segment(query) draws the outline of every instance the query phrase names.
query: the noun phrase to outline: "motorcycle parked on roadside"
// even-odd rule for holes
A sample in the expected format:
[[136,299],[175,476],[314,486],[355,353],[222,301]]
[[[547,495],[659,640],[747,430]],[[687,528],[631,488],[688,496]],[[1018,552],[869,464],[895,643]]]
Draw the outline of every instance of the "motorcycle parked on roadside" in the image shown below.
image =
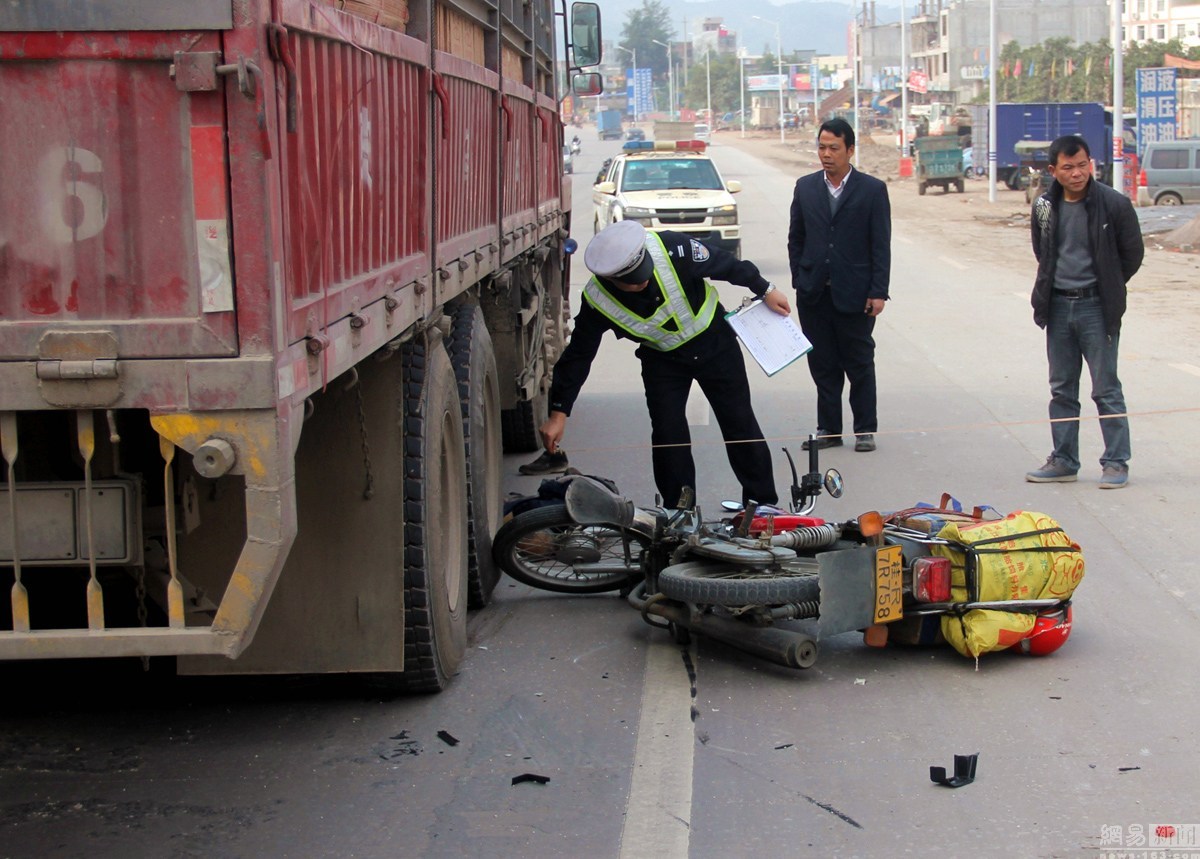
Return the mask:
[[[515,514],[494,536],[493,553],[498,566],[518,581],[543,590],[579,594],[621,591],[649,624],[663,627],[682,643],[694,632],[787,667],[807,668],[816,663],[819,640],[853,630],[864,631],[866,644],[950,642],[966,655],[1009,647],[1040,655],[1061,647],[1071,629],[1070,593],[1082,577],[1082,556],[1053,520],[986,519],[982,513],[924,506],[886,515],[873,511],[841,523],[810,516],[822,491],[839,499],[844,480],[835,469],[819,472],[816,444],[810,445],[808,473],[799,480],[790,453],[784,449],[792,471],[791,510],[751,506],[728,518],[707,521],[686,497],[679,510],[639,507],[600,480],[582,475],[569,477],[562,501]],[[998,593],[986,566],[1012,567],[1014,558],[1027,567],[1047,566],[1040,591]],[[943,537],[948,521],[956,538]]]

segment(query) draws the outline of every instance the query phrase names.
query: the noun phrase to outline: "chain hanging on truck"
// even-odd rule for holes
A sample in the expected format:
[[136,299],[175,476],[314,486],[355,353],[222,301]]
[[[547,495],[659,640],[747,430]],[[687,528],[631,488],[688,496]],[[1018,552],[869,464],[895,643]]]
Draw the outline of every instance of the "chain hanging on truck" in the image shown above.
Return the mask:
[[372,466],[370,456],[365,410],[361,379],[356,368],[352,368],[353,377],[350,384],[354,386],[357,406],[357,415],[359,426],[365,476],[365,483],[363,493],[364,500],[370,500],[373,496],[374,492]]

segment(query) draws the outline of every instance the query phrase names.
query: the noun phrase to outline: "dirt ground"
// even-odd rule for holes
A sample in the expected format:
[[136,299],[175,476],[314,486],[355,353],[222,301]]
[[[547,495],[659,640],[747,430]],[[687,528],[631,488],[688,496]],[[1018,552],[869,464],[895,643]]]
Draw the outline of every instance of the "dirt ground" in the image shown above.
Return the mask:
[[[860,139],[857,147],[861,170],[888,182],[894,222],[919,222],[919,234],[943,236],[949,244],[970,247],[986,246],[1029,272],[1031,286],[1035,270],[1029,235],[1029,207],[1023,191],[1012,191],[999,184],[996,203],[989,203],[987,179],[967,179],[963,194],[930,187],[925,196],[918,195],[914,179],[899,177],[899,155],[891,135],[886,139]],[[1165,244],[1163,235],[1147,235],[1144,266],[1131,283],[1130,310],[1178,317],[1182,312],[1193,316],[1196,337],[1200,332],[1200,254],[1183,253]],[[715,143],[737,147],[798,176],[820,169],[814,139],[809,133],[789,133],[785,143],[781,143],[777,133],[746,132],[745,139],[737,129],[720,132]]]

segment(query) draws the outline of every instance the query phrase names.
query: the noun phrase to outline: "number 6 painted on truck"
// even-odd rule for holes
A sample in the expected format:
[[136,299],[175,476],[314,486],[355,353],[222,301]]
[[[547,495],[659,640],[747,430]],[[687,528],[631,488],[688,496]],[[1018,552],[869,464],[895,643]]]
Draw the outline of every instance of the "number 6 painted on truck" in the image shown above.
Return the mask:
[[71,146],[51,149],[42,159],[38,168],[39,186],[41,190],[39,205],[39,219],[46,236],[56,243],[63,244],[75,242],[94,237],[102,231],[106,223],[108,214],[106,197],[100,188],[84,177],[99,177],[104,172],[101,160],[93,151]]

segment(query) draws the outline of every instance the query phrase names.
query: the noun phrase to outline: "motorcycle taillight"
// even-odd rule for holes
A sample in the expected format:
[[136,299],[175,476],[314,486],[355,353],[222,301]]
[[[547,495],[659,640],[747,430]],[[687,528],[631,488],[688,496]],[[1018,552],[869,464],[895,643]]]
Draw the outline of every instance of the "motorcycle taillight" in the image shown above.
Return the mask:
[[950,600],[951,590],[951,561],[946,557],[920,557],[913,562],[913,595],[916,600],[922,602],[945,602]]

